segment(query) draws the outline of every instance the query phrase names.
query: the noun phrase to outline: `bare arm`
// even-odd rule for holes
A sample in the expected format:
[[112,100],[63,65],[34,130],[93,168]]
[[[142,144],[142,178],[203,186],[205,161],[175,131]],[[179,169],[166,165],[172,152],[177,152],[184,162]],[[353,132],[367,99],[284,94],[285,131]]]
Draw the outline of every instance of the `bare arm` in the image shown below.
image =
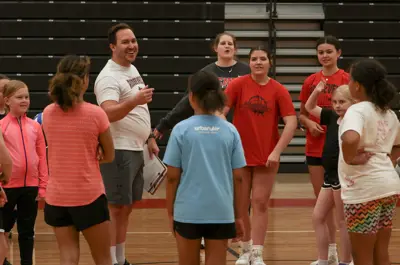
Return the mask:
[[307,112],[316,117],[320,118],[322,109],[321,107],[317,106],[317,101],[318,97],[321,92],[321,91],[317,86],[312,93],[308,99],[305,105],[305,108]]
[[390,156],[394,166],[398,165],[400,166],[400,131],[400,123],[398,123],[398,125],[399,129],[393,146],[391,152]]
[[39,169],[38,167],[39,173],[39,197],[43,198],[45,197],[45,193],[48,181],[48,169],[47,162],[46,145],[44,135],[42,129],[40,125],[36,125],[38,126],[38,136],[36,144],[36,151],[38,155],[39,159]]
[[302,125],[310,132],[312,136],[317,137],[322,133],[324,133],[324,129],[321,126],[321,125],[315,122],[308,117],[308,113],[307,111],[304,103],[301,103],[300,110],[299,120],[301,125]]
[[400,163],[399,157],[400,159],[400,146],[393,146],[390,156],[393,164],[394,166],[398,165],[399,161]]
[[156,130],[162,134],[164,134],[168,131],[172,129],[175,125],[181,121],[190,117],[194,114],[194,111],[190,104],[189,97],[189,95],[185,95],[167,115],[160,120],[158,125],[156,126]]
[[349,130],[345,132],[344,132],[342,136],[341,135],[342,143],[342,147],[343,157],[345,162],[350,165],[356,156],[358,151],[358,146],[360,142],[360,134],[353,130]]
[[119,103],[115,101],[109,100],[104,102],[100,105],[106,113],[110,122],[113,122],[118,121],[122,119],[133,109],[138,105],[135,97],[132,98],[126,101]]
[[[137,92],[135,96],[132,97],[125,101],[121,102],[116,101],[115,98],[112,100],[107,100],[107,98],[99,105],[106,113],[110,122],[114,122],[122,119],[134,108],[139,105],[146,104],[152,101],[153,89],[146,86]],[[106,88],[114,92],[116,89]]]
[[243,168],[233,169],[234,187],[234,211],[235,219],[239,219],[243,216],[242,215],[241,209],[243,209],[243,207],[241,207],[241,203],[242,199],[241,200],[242,184],[242,177],[244,173],[244,169]]
[[107,130],[99,135],[99,141],[101,146],[103,150],[103,156],[101,160],[99,162],[100,164],[105,163],[109,163],[113,161],[115,156],[115,152],[112,138],[111,133],[109,127]]
[[12,164],[12,159],[8,150],[4,142],[4,140],[2,132],[0,130],[0,163],[2,171],[1,178],[0,180],[3,182],[3,181],[8,182],[9,179],[12,173],[12,168],[13,162]]
[[173,217],[173,212],[177,189],[180,182],[181,174],[181,169],[179,168],[168,166],[167,171],[167,177],[166,198],[166,204],[167,212],[169,217]]
[[316,117],[320,118],[321,112],[322,109],[318,106],[317,105],[317,100],[320,93],[324,90],[326,83],[322,79],[315,88],[313,92],[311,94],[306,103],[307,104],[301,103],[300,115],[299,119],[301,123],[302,124],[308,129],[315,123],[308,118],[308,114],[310,114]]
[[281,154],[283,151],[288,145],[293,138],[296,130],[297,128],[297,117],[294,115],[290,115],[292,116],[287,116],[283,117],[283,118],[285,125],[284,129],[279,140],[274,149],[275,154],[276,153]]
[[311,122],[313,122],[309,119],[307,109],[306,111],[305,104],[302,102],[301,101],[300,110],[299,120],[301,124],[301,125],[305,127],[306,128],[308,128],[308,123]]

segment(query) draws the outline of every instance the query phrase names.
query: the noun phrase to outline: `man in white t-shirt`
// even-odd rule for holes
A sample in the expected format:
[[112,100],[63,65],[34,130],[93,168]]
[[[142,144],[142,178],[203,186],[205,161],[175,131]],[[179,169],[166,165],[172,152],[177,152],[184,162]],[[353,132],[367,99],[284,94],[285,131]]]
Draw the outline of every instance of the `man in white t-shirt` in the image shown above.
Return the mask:
[[110,210],[112,231],[111,246],[111,253],[113,264],[128,265],[124,252],[126,236],[130,214],[132,210],[132,203],[141,200],[144,186],[143,169],[144,162],[143,149],[147,142],[150,154],[158,155],[159,149],[152,134],[149,110],[147,104],[152,101],[153,88],[148,88],[144,83],[137,69],[132,64],[138,53],[138,44],[132,29],[126,24],[118,24],[109,29],[108,35],[109,42],[112,52],[112,57],[104,67],[96,79],[94,90],[98,103],[104,110],[108,116],[115,149],[115,159],[112,163],[100,165]]

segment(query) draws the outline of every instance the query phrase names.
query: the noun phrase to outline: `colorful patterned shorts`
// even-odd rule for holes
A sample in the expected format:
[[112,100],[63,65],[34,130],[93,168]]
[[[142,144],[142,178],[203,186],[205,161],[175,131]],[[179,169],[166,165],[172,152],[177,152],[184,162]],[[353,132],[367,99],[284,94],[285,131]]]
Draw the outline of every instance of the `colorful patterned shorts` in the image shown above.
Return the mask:
[[382,229],[392,229],[392,219],[394,215],[397,202],[399,198],[399,194],[391,196],[364,203],[356,204],[344,204],[344,208],[345,216],[347,224],[347,229],[349,232],[358,233],[368,234],[375,233]]

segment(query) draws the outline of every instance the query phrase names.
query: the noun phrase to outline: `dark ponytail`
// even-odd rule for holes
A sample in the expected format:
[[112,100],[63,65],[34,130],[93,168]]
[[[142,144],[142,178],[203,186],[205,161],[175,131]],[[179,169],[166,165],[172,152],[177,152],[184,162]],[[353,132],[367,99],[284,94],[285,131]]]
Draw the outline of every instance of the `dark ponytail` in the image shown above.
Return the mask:
[[386,78],[376,82],[375,87],[376,88],[372,90],[372,98],[376,99],[374,103],[376,106],[383,110],[391,109],[390,108],[390,106],[392,102],[396,95],[396,89]]
[[197,103],[202,110],[206,113],[211,114],[217,111],[222,111],[225,105],[226,101],[226,96],[222,90],[220,82],[217,76],[213,73],[205,71],[199,71],[189,78],[189,91],[193,93]]
[[353,81],[357,82],[363,86],[365,90],[366,95],[375,106],[380,109],[384,111],[390,109],[390,105],[393,104],[393,100],[398,92],[394,85],[386,79],[387,72],[383,65],[382,65],[377,61],[373,59],[364,59],[354,63],[351,67],[350,73]]
[[52,100],[56,103],[65,111],[72,107],[74,103],[79,99],[82,90],[83,84],[83,80],[78,76],[74,74],[70,73],[57,73],[52,79],[50,83],[50,96]]
[[51,79],[49,88],[50,94],[51,99],[61,107],[65,111],[72,107],[74,103],[78,100],[84,88],[84,78],[89,75],[90,67],[90,61],[89,57],[85,56],[68,55],[61,59],[57,67],[57,72],[55,76]]

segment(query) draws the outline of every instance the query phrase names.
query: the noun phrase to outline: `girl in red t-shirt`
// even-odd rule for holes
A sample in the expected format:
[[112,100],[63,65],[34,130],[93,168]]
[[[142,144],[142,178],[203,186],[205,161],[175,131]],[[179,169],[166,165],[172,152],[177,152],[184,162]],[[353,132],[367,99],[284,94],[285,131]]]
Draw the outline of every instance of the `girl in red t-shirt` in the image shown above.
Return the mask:
[[[240,77],[232,81],[225,91],[228,98],[228,105],[224,111],[225,115],[233,106],[234,110],[233,123],[236,127],[241,137],[247,164],[242,189],[242,198],[245,202],[242,208],[243,220],[245,227],[245,234],[242,240],[242,254],[235,264],[240,265],[248,265],[250,260],[252,265],[264,265],[262,252],[267,228],[268,210],[268,203],[279,166],[280,156],[293,137],[297,126],[296,113],[288,90],[274,79],[267,76],[271,65],[269,52],[261,47],[250,50],[250,64],[251,74]],[[252,222],[253,228],[250,228],[250,217],[246,213],[250,204],[250,195],[252,191],[251,202],[253,210]],[[285,123],[285,128],[279,136],[278,123],[281,116]]]
[[[325,36],[317,41],[316,47],[319,61],[322,66],[322,70],[309,76],[304,82],[300,95],[301,104],[299,121],[306,129],[306,159],[315,195],[317,198],[324,181],[324,169],[322,165],[322,152],[324,147],[326,127],[319,124],[319,119],[309,114],[305,108],[306,102],[315,88],[322,79],[325,80],[325,89],[318,97],[317,102],[317,106],[324,108],[331,108],[331,99],[332,91],[338,87],[349,83],[349,74],[343,70],[338,68],[337,61],[341,54],[341,48],[340,43],[334,36]],[[335,232],[336,230],[333,213],[330,213],[327,219],[327,226],[329,230],[329,260],[334,260],[336,263],[338,259],[336,248]],[[311,264],[317,264],[315,262]]]

